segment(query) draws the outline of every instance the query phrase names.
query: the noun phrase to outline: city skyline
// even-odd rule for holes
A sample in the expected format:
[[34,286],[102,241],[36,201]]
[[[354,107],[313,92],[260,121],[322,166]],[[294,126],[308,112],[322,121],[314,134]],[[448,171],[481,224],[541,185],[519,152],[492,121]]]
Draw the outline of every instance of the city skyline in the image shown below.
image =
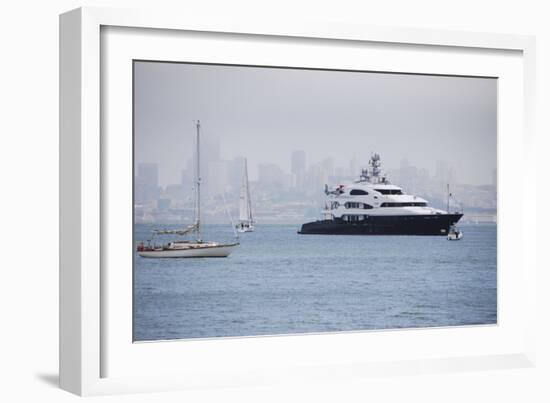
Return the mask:
[[[307,154],[302,150],[294,150],[290,158],[290,173],[284,171],[276,164],[260,164],[258,180],[250,181],[253,208],[256,218],[265,223],[278,223],[299,222],[306,218],[316,218],[324,202],[324,186],[350,182],[357,179],[358,168],[362,165],[352,160],[347,168],[334,166],[334,161],[328,157],[317,163],[307,164]],[[397,169],[382,170],[382,174],[406,192],[425,198],[435,207],[444,209],[447,202],[447,185],[450,184],[453,195],[450,206],[455,211],[459,210],[466,213],[464,220],[469,222],[486,221],[492,222],[496,221],[496,169],[492,184],[476,186],[458,183],[455,170],[444,161],[437,161],[434,175],[412,164],[404,158]],[[135,217],[138,222],[174,223],[191,221],[195,212],[193,193],[195,175],[194,162],[191,158],[182,173],[180,182],[161,187],[158,180],[158,163],[138,163],[134,185]],[[245,158],[238,158],[231,161],[213,160],[201,168],[201,177],[204,211],[207,222],[225,222],[228,213],[236,216]]]
[[[459,183],[477,186],[484,185],[491,185],[494,181],[494,171],[496,171],[496,167],[485,175],[482,180],[471,182],[461,180],[459,167],[451,161],[446,159],[431,159],[427,161],[420,160],[420,165],[406,156],[401,157],[397,162],[393,159],[394,166],[387,166],[385,162],[384,155],[382,155],[383,161],[383,169],[390,171],[397,169],[405,161],[427,170],[432,175],[437,175],[438,167],[442,162],[454,171],[454,176]],[[219,143],[214,148],[219,151],[213,154],[217,156],[214,160],[225,163],[246,158],[249,162],[250,170],[249,172],[250,180],[255,181],[259,180],[260,170],[260,166],[265,165],[276,165],[286,174],[290,174],[294,173],[292,167],[292,153],[289,155],[288,164],[281,164],[274,160],[270,160],[254,163],[254,158],[250,158],[243,154],[239,154],[229,158],[218,157],[223,154],[223,148]],[[180,168],[174,171],[170,169],[161,161],[154,161],[151,159],[145,159],[142,161],[135,160],[136,166],[140,164],[158,164],[158,181],[161,186],[167,186],[172,184],[179,183],[175,178],[179,176],[181,178],[182,171],[188,171],[193,163],[194,158],[190,153],[186,158],[182,158],[182,162]],[[347,168],[344,164],[340,165],[336,165],[335,158],[329,156],[321,157],[317,160],[312,162],[308,157],[305,150],[294,150],[291,152],[300,152],[306,155],[305,163],[309,166],[318,165],[331,159],[335,165],[334,169],[347,169],[354,164],[357,178],[361,169],[367,167],[370,158],[376,151],[367,153],[362,157],[354,157],[347,161]],[[203,145],[201,148],[206,155],[210,154],[207,150],[209,149],[208,145]],[[188,147],[194,149],[194,146]]]
[[137,62],[135,67],[135,162],[159,162],[159,183],[164,186],[177,182],[194,150],[194,119],[201,118],[205,159],[228,161],[245,156],[249,162],[251,180],[257,180],[260,164],[276,164],[287,173],[291,172],[291,150],[305,150],[308,166],[331,157],[335,167],[347,168],[354,159],[359,166],[364,166],[373,152],[381,153],[385,169],[397,169],[405,158],[415,165],[434,174],[437,161],[444,161],[453,169],[459,181],[475,185],[491,184],[496,165],[496,80],[492,79],[306,70]]
[[[293,187],[306,184],[300,181],[300,176],[305,176],[313,168],[322,167],[327,175],[334,178],[344,178],[350,180],[358,179],[361,169],[368,167],[368,159],[363,163],[356,159],[352,159],[347,166],[335,166],[333,157],[325,157],[318,161],[312,162],[308,159],[305,150],[293,150],[289,155],[289,164],[282,167],[275,163],[269,162],[261,162],[255,166],[248,162],[249,170],[256,172],[255,178],[250,174],[250,181],[262,182],[262,176],[270,176],[266,171],[271,171],[271,176],[277,175],[274,171],[279,171],[278,175],[294,176],[293,180],[287,177],[287,180],[299,181],[293,183]],[[437,180],[454,184],[481,186],[487,185],[496,186],[496,168],[494,168],[489,182],[481,184],[472,184],[461,181],[456,169],[445,160],[435,160],[431,170],[419,167],[416,162],[403,157],[398,166],[387,167],[382,163],[382,172],[389,175],[405,165],[417,169],[424,169],[427,174]],[[201,164],[203,183],[210,176],[222,177],[228,175],[234,178],[233,183],[240,181],[241,172],[238,168],[244,165],[245,156],[239,156],[231,160],[224,160],[218,157],[211,158]],[[179,180],[171,183],[162,183],[160,168],[163,164],[156,162],[137,162],[135,172],[138,179],[143,176],[138,172],[155,166],[156,174],[154,185],[164,188],[171,185],[184,184],[191,186],[195,179],[195,167],[194,156],[185,160],[184,167],[179,172]],[[230,183],[220,183],[219,177],[216,181],[216,187],[229,187]],[[212,175],[213,167],[218,167],[216,175]],[[149,171],[145,175],[152,176]],[[294,158],[299,154],[299,159]],[[201,146],[204,151],[205,146]],[[391,181],[391,177],[387,178]]]
[[[291,175],[296,177],[305,176],[310,169],[316,167],[324,167],[327,174],[334,177],[344,177],[353,180],[359,178],[360,170],[368,167],[368,160],[363,164],[353,158],[347,167],[333,165],[334,161],[330,156],[308,165],[305,150],[294,150],[290,155],[289,166],[285,168],[270,162],[257,164],[254,171],[258,173],[255,178],[248,178],[253,182],[262,182],[262,177],[269,176],[265,171],[271,171],[271,177],[276,170],[282,175]],[[193,185],[195,178],[195,165],[193,157],[186,160],[185,167],[180,170],[180,180],[172,183],[162,183],[160,179],[161,175],[160,168],[162,164],[157,162],[136,162],[135,178],[139,180],[141,177],[154,186],[164,188],[171,185],[184,184]],[[429,175],[437,179],[458,184],[477,186],[490,185],[495,187],[496,177],[496,167],[489,183],[477,185],[461,182],[458,178],[455,168],[442,159],[434,162],[434,170],[426,170]],[[244,166],[245,156],[239,156],[231,160],[218,159],[213,161],[215,165],[219,165],[224,170],[234,168],[230,165]],[[418,169],[420,168],[407,158],[403,158],[397,167],[386,168],[382,165],[382,173],[388,174],[397,170],[404,166]],[[302,157],[299,164],[299,168],[295,168],[294,153],[299,153]],[[203,167],[202,181],[204,182],[204,170],[209,173],[210,169]],[[234,175],[238,172],[233,172],[232,176],[239,177]],[[299,186],[296,182],[292,187]]]

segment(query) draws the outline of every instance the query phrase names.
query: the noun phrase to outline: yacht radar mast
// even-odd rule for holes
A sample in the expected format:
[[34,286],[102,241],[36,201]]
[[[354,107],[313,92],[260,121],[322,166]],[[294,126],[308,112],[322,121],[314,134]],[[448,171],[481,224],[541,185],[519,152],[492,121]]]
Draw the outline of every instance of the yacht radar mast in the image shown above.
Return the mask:
[[369,176],[368,169],[363,168],[362,170],[361,168],[361,173],[359,178],[359,182],[368,182],[369,180]]
[[379,176],[381,172],[380,166],[381,166],[380,156],[377,152],[370,158],[369,162],[369,166],[370,164],[372,168],[372,176],[375,177],[379,177]]

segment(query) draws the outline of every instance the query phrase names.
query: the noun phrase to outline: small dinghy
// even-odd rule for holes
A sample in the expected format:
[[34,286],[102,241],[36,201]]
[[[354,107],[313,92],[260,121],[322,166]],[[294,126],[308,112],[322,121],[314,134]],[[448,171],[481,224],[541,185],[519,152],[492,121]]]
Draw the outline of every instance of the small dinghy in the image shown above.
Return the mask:
[[457,225],[452,225],[449,229],[449,231],[447,237],[448,240],[458,240],[462,239],[463,235],[463,233],[455,226]]

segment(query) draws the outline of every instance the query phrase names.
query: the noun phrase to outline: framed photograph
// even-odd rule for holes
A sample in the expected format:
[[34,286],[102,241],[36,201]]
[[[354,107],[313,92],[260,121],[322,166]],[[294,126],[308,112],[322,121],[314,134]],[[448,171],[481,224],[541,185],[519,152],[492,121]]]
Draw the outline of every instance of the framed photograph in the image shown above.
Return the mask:
[[530,366],[534,363],[535,213],[530,207],[529,189],[535,186],[533,117],[534,39],[528,36],[331,25],[295,26],[262,22],[214,23],[144,11],[84,8],[60,16],[60,212],[60,381],[62,388],[83,395],[256,384],[297,379],[329,379],[346,373],[360,376]]

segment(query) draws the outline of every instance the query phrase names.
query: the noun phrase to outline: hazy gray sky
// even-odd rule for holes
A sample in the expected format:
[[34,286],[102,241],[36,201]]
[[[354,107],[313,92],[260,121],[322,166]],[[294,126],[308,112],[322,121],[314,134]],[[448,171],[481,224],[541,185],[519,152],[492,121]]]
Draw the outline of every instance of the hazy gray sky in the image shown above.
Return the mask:
[[305,149],[308,165],[332,156],[336,166],[348,167],[353,157],[365,166],[372,152],[381,153],[383,168],[389,169],[399,166],[401,158],[407,158],[411,164],[434,172],[436,160],[446,160],[456,170],[458,182],[473,184],[490,184],[496,164],[496,146],[497,80],[493,79],[307,70],[144,62],[135,62],[135,162],[159,162],[160,184],[179,183],[181,170],[192,153],[195,130],[194,120],[201,119],[204,137],[219,136],[221,144],[221,155],[224,160],[245,155],[248,159],[251,180],[256,178],[258,163],[275,163],[290,172],[290,153],[297,149]]

